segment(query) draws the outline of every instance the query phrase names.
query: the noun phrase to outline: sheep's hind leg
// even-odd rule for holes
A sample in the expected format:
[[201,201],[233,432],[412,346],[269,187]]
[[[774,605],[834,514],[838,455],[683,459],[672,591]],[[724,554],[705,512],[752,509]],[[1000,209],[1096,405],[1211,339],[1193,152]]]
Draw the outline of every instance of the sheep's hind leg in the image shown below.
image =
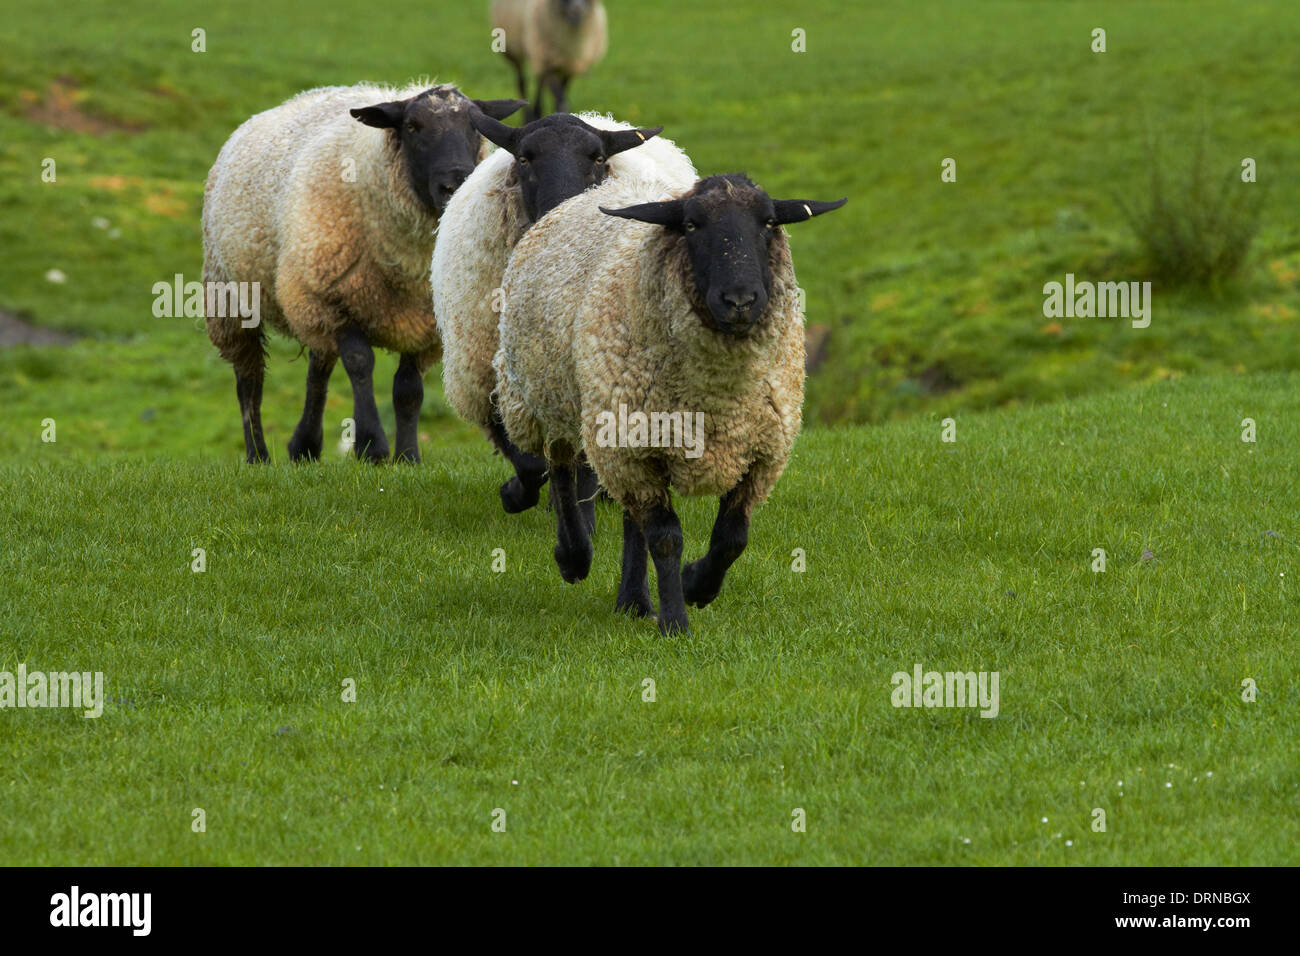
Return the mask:
[[689,625],[684,602],[681,563],[683,551],[683,536],[679,519],[670,506],[658,505],[650,511],[641,525],[655,567],[660,605],[658,619],[660,632],[666,636],[689,633]]
[[682,572],[684,598],[687,604],[704,607],[717,597],[728,569],[736,561],[747,546],[750,515],[744,503],[741,491],[738,487],[720,498],[719,510],[711,534],[709,549],[703,557],[686,565]]
[[420,462],[418,427],[419,416],[423,400],[423,383],[417,354],[401,354],[398,368],[393,381],[393,401],[396,417],[395,460],[416,463]]
[[517,475],[501,485],[500,492],[503,508],[509,514],[519,513],[536,505],[539,500],[541,487],[547,482],[547,464],[544,459],[519,449],[510,439],[498,414],[494,411],[489,430],[493,443],[510,462]]
[[254,329],[240,330],[231,359],[236,379],[236,390],[240,409],[246,448],[246,459],[249,464],[270,461],[264,438],[260,415],[265,368],[264,331],[260,325]]
[[556,514],[557,530],[557,542],[554,552],[555,559],[564,580],[570,584],[587,578],[592,563],[593,551],[589,533],[578,503],[575,470],[572,465],[565,466],[550,462],[550,490],[552,506]]
[[340,332],[336,337],[337,348],[352,385],[354,401],[355,451],[357,457],[377,462],[388,458],[388,445],[379,417],[374,395],[373,380],[374,354],[367,337],[359,329],[349,328]]
[[302,416],[288,444],[290,460],[296,461],[320,459],[323,445],[323,415],[330,377],[338,357],[313,349],[309,351],[305,402]]
[[616,612],[630,611],[637,617],[653,616],[654,606],[649,592],[647,543],[641,529],[628,510],[623,511],[623,547],[620,585],[615,608]]

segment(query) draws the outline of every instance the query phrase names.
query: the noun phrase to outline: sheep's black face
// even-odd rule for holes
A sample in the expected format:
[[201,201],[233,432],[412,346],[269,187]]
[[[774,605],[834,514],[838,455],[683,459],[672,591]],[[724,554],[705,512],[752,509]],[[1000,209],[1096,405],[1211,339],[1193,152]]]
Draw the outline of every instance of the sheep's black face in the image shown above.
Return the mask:
[[573,27],[578,27],[589,14],[593,6],[593,0],[552,0],[553,5],[560,15]]
[[408,99],[351,110],[351,114],[366,125],[392,130],[413,191],[423,205],[440,215],[451,197],[476,165],[481,144],[480,135],[469,119],[474,109],[503,119],[526,104],[520,100],[471,101],[452,86],[434,87]]
[[472,122],[483,135],[515,157],[515,172],[520,185],[523,204],[530,223],[534,222],[568,199],[605,180],[608,170],[608,161],[611,156],[639,145],[660,132],[663,128],[611,131],[597,130],[571,114],[555,114],[535,121],[521,128],[509,127],[481,114],[472,115]]
[[601,209],[609,214],[661,225],[684,235],[696,300],[704,305],[700,316],[708,327],[723,334],[740,336],[750,333],[766,309],[771,292],[770,247],[780,226],[838,208],[847,200],[831,203],[797,200],[774,200],[742,174],[733,174],[702,179],[689,194],[677,200],[639,205],[619,210]]

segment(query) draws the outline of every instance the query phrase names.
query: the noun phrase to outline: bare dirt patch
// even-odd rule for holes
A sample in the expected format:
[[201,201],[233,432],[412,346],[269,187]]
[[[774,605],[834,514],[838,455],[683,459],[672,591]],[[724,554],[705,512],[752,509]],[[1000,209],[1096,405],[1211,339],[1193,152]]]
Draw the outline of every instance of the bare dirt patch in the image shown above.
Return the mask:
[[25,115],[27,119],[52,128],[101,136],[116,132],[139,132],[145,129],[145,124],[125,122],[89,113],[82,109],[77,102],[84,96],[75,79],[66,75],[51,81],[44,97],[32,90],[25,90],[19,93],[19,99],[26,104]]
[[22,345],[69,345],[76,341],[76,337],[70,334],[32,324],[16,314],[0,309],[0,348],[4,348]]

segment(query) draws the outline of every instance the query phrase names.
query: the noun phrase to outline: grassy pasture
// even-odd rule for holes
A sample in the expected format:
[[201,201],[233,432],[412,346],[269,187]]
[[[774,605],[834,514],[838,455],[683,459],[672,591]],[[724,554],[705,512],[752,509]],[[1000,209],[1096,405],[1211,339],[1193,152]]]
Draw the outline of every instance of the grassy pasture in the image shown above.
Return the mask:
[[[109,699],[98,721],[56,710],[0,710],[0,863],[638,863],[1291,864],[1297,863],[1296,481],[1299,434],[1300,141],[1294,134],[1300,18],[1293,2],[806,2],[788,10],[727,3],[610,3],[611,55],[573,88],[574,105],[665,128],[705,173],[745,169],[774,194],[851,201],[832,217],[790,229],[810,322],[828,329],[826,358],[809,381],[806,434],[717,603],[693,613],[690,639],[662,641],[651,624],[614,617],[617,515],[602,505],[595,568],[583,585],[564,586],[550,557],[550,514],[502,515],[495,494],[503,466],[450,411],[429,374],[420,468],[364,467],[331,453],[319,467],[288,467],[284,448],[301,406],[305,365],[293,344],[273,339],[264,411],[272,467],[245,468],[232,378],[194,318],[154,318],[154,282],[199,277],[201,185],[222,142],[244,118],[310,86],[435,75],[484,98],[511,95],[512,74],[490,54],[486,5],[127,2],[70,1],[0,17],[0,309],[78,338],[71,346],[0,348],[0,609],[0,668],[102,670]],[[1176,177],[1207,130],[1209,167],[1226,177],[1252,156],[1266,197],[1261,230],[1242,274],[1210,290],[1157,289],[1151,328],[1139,332],[1120,319],[1044,319],[1041,286],[1068,273],[1096,280],[1142,279],[1148,268],[1117,207],[1147,187],[1150,137]],[[891,675],[923,668],[1000,672],[1000,715],[892,707]],[[689,559],[706,544],[713,502],[682,506]],[[352,411],[348,380],[335,374],[326,433]],[[381,356],[375,375],[390,436],[392,357]],[[940,418],[956,417],[957,442],[940,442]],[[1108,29],[1107,53],[1088,49],[1095,26]],[[957,159],[957,183],[939,181],[943,158]],[[207,833],[190,831],[194,807],[207,811]],[[807,53],[791,52],[793,29],[807,31]],[[791,832],[793,809],[807,811],[807,833]],[[56,419],[58,442],[41,441],[43,419]],[[1257,421],[1258,442],[1240,440],[1245,417]],[[493,809],[507,811],[507,832],[491,832]],[[206,550],[207,571],[191,572],[192,549]],[[206,30],[206,53],[191,52],[193,29]],[[1093,573],[1093,548],[1107,550],[1107,571]],[[56,161],[57,182],[41,182],[43,159]]]

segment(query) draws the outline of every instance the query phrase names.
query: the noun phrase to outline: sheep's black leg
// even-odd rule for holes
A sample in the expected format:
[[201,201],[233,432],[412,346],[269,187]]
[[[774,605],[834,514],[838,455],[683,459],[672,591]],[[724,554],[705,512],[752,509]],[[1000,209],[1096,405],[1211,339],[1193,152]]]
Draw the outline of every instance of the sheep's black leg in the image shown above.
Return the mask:
[[373,351],[365,334],[353,327],[340,332],[336,338],[339,353],[353,389],[355,438],[354,451],[357,457],[376,462],[388,458],[388,446],[379,417],[375,401],[372,374],[375,361]]
[[554,76],[551,85],[551,91],[555,101],[555,111],[558,113],[568,113],[568,104],[567,89],[569,81],[569,77],[563,76]]
[[647,544],[641,528],[626,509],[623,514],[623,545],[621,579],[616,604],[616,612],[629,611],[638,617],[654,615],[654,606],[649,592],[648,575]]
[[554,552],[555,560],[565,581],[571,583],[586,579],[594,556],[589,533],[578,504],[575,472],[573,466],[561,466],[551,462],[550,467],[550,492],[552,506],[556,514],[557,528],[557,542]]
[[682,590],[681,562],[683,551],[683,537],[679,519],[671,507],[659,505],[655,507],[643,521],[642,528],[650,554],[655,566],[660,605],[658,618],[660,632],[665,635],[690,632]]
[[717,597],[727,571],[747,546],[750,519],[737,488],[722,497],[711,535],[709,549],[703,557],[686,565],[682,572],[684,598],[687,604],[704,607]]
[[596,526],[595,500],[599,491],[599,480],[594,471],[588,464],[582,462],[577,465],[576,475],[577,489],[577,495],[581,512],[589,533],[595,534]]
[[539,119],[544,115],[543,110],[543,93],[548,83],[549,77],[549,73],[539,73],[536,79],[537,83],[536,90],[536,98],[533,107],[530,121]]
[[519,513],[538,504],[540,488],[547,480],[547,465],[544,459],[521,450],[511,441],[498,414],[494,411],[490,426],[490,432],[494,444],[511,463],[517,475],[501,485],[500,494],[504,510],[508,513]]
[[523,100],[528,100],[527,87],[524,69],[521,61],[511,61],[517,75],[517,79],[519,98]]
[[323,427],[322,422],[329,380],[338,356],[324,354],[314,349],[309,351],[305,402],[302,416],[288,444],[288,450],[291,461],[320,460],[323,443]]
[[393,381],[393,401],[396,417],[395,460],[416,463],[420,461],[418,433],[418,422],[423,399],[423,384],[417,356],[408,352],[401,355],[398,368]]
[[237,396],[240,407],[248,464],[269,461],[269,456],[264,439],[260,415],[265,367],[264,332],[260,325],[254,329],[240,331],[234,353],[231,359],[234,368]]

